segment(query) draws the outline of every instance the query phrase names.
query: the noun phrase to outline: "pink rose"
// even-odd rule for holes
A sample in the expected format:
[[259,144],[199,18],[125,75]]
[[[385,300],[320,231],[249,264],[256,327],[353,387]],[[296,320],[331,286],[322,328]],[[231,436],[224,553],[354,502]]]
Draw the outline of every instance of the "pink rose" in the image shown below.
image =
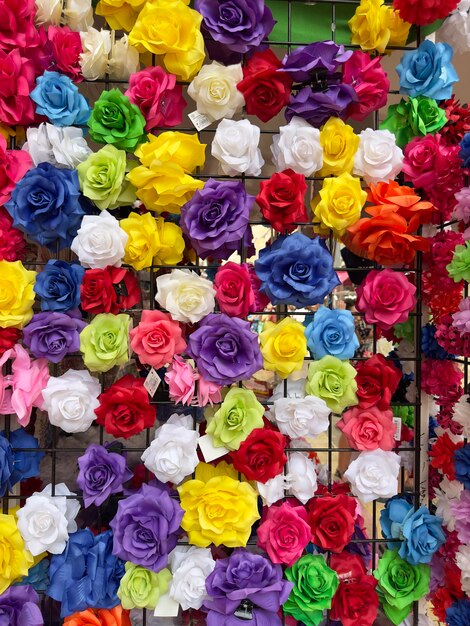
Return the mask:
[[380,410],[376,407],[364,408],[359,405],[350,409],[344,413],[341,419],[336,426],[346,435],[349,446],[357,450],[375,450],[379,448],[383,450],[390,451],[396,444],[394,437],[396,427],[393,421],[393,414],[391,410]]
[[128,89],[125,93],[129,100],[139,108],[146,120],[145,130],[149,131],[157,127],[171,127],[181,124],[183,113],[186,103],[182,94],[182,86],[176,84],[176,77],[172,74],[168,74],[160,67],[149,67],[130,76]]
[[26,247],[26,242],[22,232],[13,227],[13,220],[5,208],[0,205],[0,260],[14,261],[23,259]]
[[5,52],[0,48],[0,123],[8,125],[27,125],[33,122],[35,116],[34,105],[28,94],[35,88],[35,71],[33,63],[29,59],[23,58],[18,50],[14,50],[10,52]]
[[355,120],[362,121],[372,112],[377,110],[386,105],[390,83],[386,73],[382,67],[380,57],[371,58],[368,54],[359,50],[355,50],[350,58],[344,63],[343,82],[353,86],[359,100],[353,103],[348,107],[347,115]]
[[169,387],[169,395],[171,400],[176,403],[180,403],[191,406],[195,390],[196,373],[190,363],[178,356],[174,356],[173,360],[165,374],[165,381]]
[[409,142],[404,149],[404,161],[402,169],[405,175],[405,180],[412,182],[415,187],[420,187],[426,189],[432,187],[437,181],[438,176],[446,169],[446,158],[447,148],[442,143],[439,135],[427,135],[423,137],[416,137]]
[[291,566],[299,559],[311,539],[311,530],[307,520],[307,510],[301,506],[294,506],[287,502],[283,502],[280,506],[271,506],[258,529],[258,545],[265,550],[273,563],[280,563]]
[[25,49],[37,46],[39,43],[39,33],[34,24],[33,20],[35,12],[35,0],[0,0],[0,49],[5,50]]
[[26,151],[20,150],[7,150],[7,144],[4,137],[0,134],[0,206],[4,205],[10,198],[10,196],[16,184],[32,166],[32,161],[30,156]]
[[467,224],[470,223],[470,188],[464,187],[455,194],[455,198],[457,203],[454,209],[454,218]]
[[199,373],[198,377],[197,392],[197,406],[202,407],[206,406],[208,403],[212,406],[221,402],[222,400],[221,391],[222,387],[216,383],[205,380]]
[[390,330],[395,324],[407,321],[410,311],[414,308],[416,287],[411,284],[403,272],[396,272],[390,269],[372,270],[357,289],[357,298],[356,307],[359,312],[364,313],[366,322],[370,324],[375,324],[383,330]]
[[214,280],[215,296],[220,308],[221,312],[231,316],[242,317],[246,317],[250,311],[254,311],[255,297],[252,287],[252,281],[248,270],[246,266],[237,264],[229,261],[218,269]]
[[157,369],[172,361],[173,357],[177,354],[181,354],[186,349],[186,343],[182,335],[182,330],[179,324],[171,319],[169,315],[157,310],[144,310],[142,314],[140,323],[130,333],[132,349],[138,356],[141,363],[150,365]]
[[80,55],[83,51],[80,33],[72,31],[69,27],[65,26],[61,27],[53,26],[49,26],[47,33],[51,48],[53,60],[53,69],[68,76],[75,82],[80,82],[84,79],[81,72],[80,59]]

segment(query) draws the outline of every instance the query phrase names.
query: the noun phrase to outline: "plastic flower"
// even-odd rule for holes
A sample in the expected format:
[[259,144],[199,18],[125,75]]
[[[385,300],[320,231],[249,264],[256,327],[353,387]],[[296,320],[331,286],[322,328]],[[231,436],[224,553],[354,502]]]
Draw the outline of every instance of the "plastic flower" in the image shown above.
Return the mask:
[[396,138],[392,133],[386,130],[374,130],[369,128],[362,131],[359,135],[359,147],[354,159],[354,174],[363,178],[367,184],[380,182],[381,181],[386,182],[395,178],[402,168],[403,162],[403,152],[396,144]]
[[446,124],[447,120],[446,112],[443,108],[439,107],[436,101],[425,96],[420,96],[415,98],[411,97],[407,100],[401,98],[400,103],[388,106],[387,117],[380,124],[380,129],[385,129],[395,134],[397,145],[402,148],[416,136],[423,136],[437,132]]
[[17,527],[16,521],[14,515],[0,514],[0,593],[2,593],[13,583],[27,574],[29,569],[33,563],[33,557],[26,548],[22,537]]
[[470,280],[470,241],[466,241],[465,245],[460,245],[456,246],[454,252],[451,263],[446,266],[449,275],[456,283],[462,280],[469,282]]
[[318,361],[310,363],[308,373],[307,383],[305,388],[307,393],[318,397],[324,400],[329,408],[334,412],[340,414],[346,406],[352,406],[357,404],[358,400],[356,394],[357,388],[357,384],[355,380],[356,372],[355,368],[348,362],[340,360],[334,356],[326,355]]
[[117,594],[124,609],[143,608],[153,610],[157,604],[161,596],[167,592],[172,577],[171,573],[168,569],[164,569],[156,573],[127,561],[125,567],[125,574],[121,580]]
[[403,46],[406,42],[410,26],[390,7],[384,5],[384,0],[361,0],[354,15],[348,22],[352,35],[351,40],[352,43],[360,46],[362,50],[375,50],[383,55],[388,45]]
[[276,372],[282,378],[286,378],[294,372],[302,369],[304,358],[307,354],[307,342],[304,333],[304,326],[299,322],[289,317],[287,317],[276,324],[269,321],[265,323],[263,330],[260,335],[260,343],[265,369]]
[[118,89],[112,89],[108,91],[103,91],[93,107],[88,123],[91,138],[98,143],[110,144],[119,149],[133,151],[139,143],[145,141],[145,120],[137,106],[131,103],[129,99]]
[[46,71],[36,79],[36,86],[30,95],[31,99],[36,103],[36,113],[47,117],[52,124],[62,127],[78,125],[79,126],[85,124],[90,116],[90,108],[86,99],[79,92],[77,87],[69,77],[57,72]]
[[432,24],[435,20],[445,18],[454,11],[458,4],[458,0],[449,0],[434,2],[427,0],[394,0],[393,4],[394,8],[398,11],[402,19],[412,24],[421,25]]
[[188,94],[196,103],[198,112],[206,116],[212,121],[224,118],[231,118],[244,106],[244,97],[237,88],[237,84],[242,80],[243,76],[241,64],[225,66],[214,61],[209,65],[204,65],[188,87]]
[[332,117],[323,126],[320,133],[320,143],[323,150],[323,166],[319,172],[320,176],[339,175],[345,172],[351,172],[354,165],[354,156],[359,146],[359,136],[355,134],[352,127],[336,117]]
[[307,345],[314,358],[318,360],[327,355],[334,356],[342,360],[352,359],[356,350],[359,346],[359,341],[355,332],[355,327],[354,318],[350,311],[340,310],[331,310],[322,305],[315,313],[313,321],[309,323],[305,330],[305,334],[307,338]]
[[111,0],[100,0],[96,6],[96,14],[104,17],[111,29],[118,30],[130,31],[134,25],[140,11],[145,3],[143,0],[122,0],[118,2]]
[[9,262],[1,259],[0,264],[0,327],[6,328],[10,327],[21,328],[30,321],[33,316],[33,307],[35,295],[33,289],[36,278],[36,272],[31,270],[27,270],[20,261]]
[[174,356],[183,352],[186,348],[186,344],[182,334],[182,329],[179,323],[174,321],[170,315],[157,310],[143,310],[140,322],[130,332],[130,344],[132,349],[137,355],[141,363],[152,366],[157,369],[170,363]]
[[339,238],[345,233],[347,228],[357,222],[361,215],[362,208],[366,201],[367,193],[362,189],[360,180],[352,176],[346,171],[337,176],[324,179],[322,188],[319,193],[312,201],[312,208],[314,215],[314,226],[316,231],[323,235],[328,235],[331,229],[335,237]]
[[76,612],[71,615],[67,616],[63,622],[64,626],[131,626],[131,623],[128,611],[124,610],[120,604],[110,609],[95,609],[91,608],[83,611]]
[[84,362],[87,367],[92,371],[106,372],[116,365],[120,365],[126,363],[129,357],[128,350],[128,336],[131,323],[131,318],[125,314],[114,315],[110,314],[98,314],[91,322],[80,334],[80,350],[83,354]]

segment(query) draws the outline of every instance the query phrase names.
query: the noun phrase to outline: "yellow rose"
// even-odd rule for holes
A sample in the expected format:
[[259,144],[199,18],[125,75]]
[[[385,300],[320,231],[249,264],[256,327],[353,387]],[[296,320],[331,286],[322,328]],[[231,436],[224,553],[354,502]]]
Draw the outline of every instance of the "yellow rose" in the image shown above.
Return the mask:
[[154,259],[155,265],[175,265],[182,260],[185,247],[185,243],[183,237],[181,228],[177,225],[171,222],[167,222],[162,218],[156,218],[158,242],[158,249]]
[[190,544],[200,547],[207,547],[212,543],[217,546],[222,545],[232,548],[246,546],[251,533],[252,524],[260,518],[258,511],[257,502],[258,495],[254,488],[247,482],[241,482],[229,476],[213,476],[203,481],[196,473],[197,478],[186,482],[178,488],[182,508],[185,512],[181,525],[188,534]]
[[124,263],[130,265],[136,270],[140,270],[150,267],[157,252],[159,243],[156,222],[154,217],[149,213],[140,215],[132,211],[128,217],[120,221],[120,227],[128,234],[128,239],[125,248]]
[[396,46],[401,47],[405,45],[409,35],[409,31],[411,27],[411,24],[403,20],[400,16],[398,11],[396,11],[391,7],[387,7],[388,11],[390,34],[390,39],[388,43],[389,46]]
[[351,40],[352,44],[360,46],[362,50],[371,51],[376,50],[381,53],[384,53],[390,39],[390,19],[388,7],[384,6],[384,0],[361,0],[361,1],[355,12],[354,16],[348,22],[352,35]]
[[260,335],[261,350],[264,361],[264,368],[268,370],[274,371],[282,378],[286,378],[295,371],[300,370],[303,365],[304,357],[308,355],[307,348],[307,341],[304,332],[304,327],[301,323],[290,318],[285,318],[276,324],[272,322],[266,322],[263,330]]
[[311,204],[314,215],[314,223],[319,221],[320,225],[315,224],[315,231],[323,235],[328,235],[331,229],[335,237],[339,238],[343,235],[348,227],[356,223],[360,218],[362,208],[367,198],[367,193],[362,189],[360,179],[356,178],[345,172],[338,176],[324,179],[322,188],[317,196],[313,199]]
[[0,327],[14,327],[21,328],[30,321],[33,315],[33,307],[35,295],[33,288],[35,283],[36,276],[36,272],[27,270],[20,261],[10,262],[3,260],[0,263]]
[[145,4],[145,0],[100,0],[96,7],[96,14],[104,17],[111,29],[116,30],[122,30],[129,32],[134,25],[138,15]]
[[0,595],[13,583],[27,574],[29,569],[33,564],[34,560],[31,554],[26,548],[22,537],[17,528],[15,517],[14,515],[0,514]]
[[205,152],[206,144],[201,144],[197,134],[190,134],[177,131],[166,131],[157,136],[148,133],[148,142],[140,144],[134,153],[139,159],[142,165],[151,169],[159,166],[163,163],[169,163],[178,165],[187,173],[193,173],[197,167],[202,167],[205,162]]
[[320,136],[320,141],[323,151],[323,166],[320,172],[320,176],[338,175],[344,172],[351,172],[354,165],[354,157],[359,145],[359,138],[354,132],[352,127],[336,117],[331,117],[321,129]]

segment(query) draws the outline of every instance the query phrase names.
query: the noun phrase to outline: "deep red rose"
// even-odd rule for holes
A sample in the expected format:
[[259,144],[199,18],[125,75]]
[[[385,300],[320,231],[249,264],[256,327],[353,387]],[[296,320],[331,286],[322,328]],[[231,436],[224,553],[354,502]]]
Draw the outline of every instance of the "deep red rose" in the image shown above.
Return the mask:
[[417,25],[423,25],[432,24],[435,20],[447,17],[451,12],[455,10],[458,4],[459,0],[393,0],[393,8],[398,11],[400,16],[405,21]]
[[271,225],[274,229],[281,233],[292,232],[297,228],[296,222],[308,223],[308,217],[304,199],[307,188],[305,177],[301,174],[296,174],[291,168],[272,175],[270,179],[260,183],[260,191],[256,198],[257,203],[263,216]]
[[440,435],[432,446],[428,454],[431,460],[430,462],[431,466],[442,471],[450,480],[455,480],[454,452],[464,445],[462,441],[455,443],[445,431],[442,435]]
[[100,405],[95,411],[97,418],[97,423],[103,426],[108,434],[118,437],[129,438],[145,429],[153,426],[156,419],[156,408],[150,404],[149,396],[144,386],[144,379],[135,377],[131,375],[126,375],[113,384],[99,396]]
[[452,98],[441,103],[440,107],[444,109],[447,117],[447,123],[439,132],[443,140],[446,145],[458,145],[466,134],[470,131],[470,109],[467,103],[461,104],[453,94]]
[[278,70],[283,66],[271,49],[261,52],[256,52],[250,59],[243,69],[243,80],[237,84],[238,90],[244,95],[247,114],[256,115],[261,121],[266,122],[276,116],[289,101],[293,80],[284,72]]
[[0,260],[4,260],[12,262],[14,261],[23,259],[26,247],[26,242],[22,232],[12,226],[13,220],[4,207],[0,207]]
[[125,269],[109,266],[103,269],[89,269],[85,271],[84,277],[80,287],[81,297],[81,306],[83,310],[93,314],[106,313],[118,314],[122,311],[131,308],[140,301],[140,291],[138,279],[131,271]]
[[250,311],[254,311],[255,299],[255,295],[252,288],[251,278],[246,264],[241,265],[231,262],[229,262],[218,268],[214,281],[215,295],[221,312],[229,316],[246,317]]
[[81,40],[79,32],[74,32],[67,26],[60,27],[50,25],[47,31],[48,38],[51,48],[54,69],[68,76],[75,82],[79,82],[83,80],[80,63],[80,55],[83,51]]
[[308,520],[312,533],[312,542],[320,548],[334,552],[342,552],[351,539],[354,532],[354,524],[356,517],[356,502],[354,498],[342,494],[334,496],[330,495],[312,499],[309,503],[308,508]]
[[365,575],[359,579],[348,582],[341,582],[333,598],[330,615],[331,619],[337,621],[344,626],[372,626],[377,616],[379,600],[376,590],[377,581],[373,576]]
[[284,450],[286,446],[286,438],[279,432],[274,430],[263,428],[259,428],[253,430],[244,442],[242,442],[239,449],[231,453],[233,464],[236,470],[244,474],[247,479],[266,483],[269,479],[273,478],[282,472],[287,460]]
[[383,355],[377,354],[367,360],[358,364],[356,367],[357,371],[356,380],[358,387],[357,394],[361,408],[369,408],[376,405],[378,409],[384,410],[389,408],[392,397],[397,389],[402,377],[401,371],[392,363],[386,360]]
[[23,332],[19,329],[10,327],[6,328],[0,327],[0,356],[2,356],[6,350],[11,349],[21,338]]

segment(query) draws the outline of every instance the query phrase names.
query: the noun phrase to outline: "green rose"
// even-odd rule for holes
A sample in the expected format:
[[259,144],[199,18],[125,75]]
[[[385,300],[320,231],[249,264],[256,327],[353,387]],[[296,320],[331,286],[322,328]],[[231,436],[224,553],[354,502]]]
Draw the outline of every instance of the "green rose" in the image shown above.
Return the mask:
[[129,360],[128,347],[128,339],[131,323],[131,318],[126,314],[112,315],[114,314],[100,314],[95,316],[89,325],[84,328],[80,335],[80,350],[84,356],[84,362],[87,368],[91,371],[106,372],[116,365],[124,364]]
[[292,567],[286,569],[285,576],[289,581],[293,582],[294,586],[289,597],[283,607],[284,611],[307,626],[317,625],[323,620],[323,611],[330,608],[332,599],[337,589],[339,582],[336,572],[327,566],[323,556],[308,554],[299,559]]
[[156,573],[127,561],[125,567],[126,572],[124,576],[121,580],[117,594],[124,609],[141,608],[154,610],[161,596],[167,592],[172,577],[171,573],[168,569],[164,569]]
[[375,578],[379,581],[377,589],[385,614],[396,625],[400,624],[406,617],[412,608],[412,602],[418,600],[428,592],[430,579],[430,566],[422,564],[412,566],[398,555],[398,550],[387,550],[379,560],[378,569],[374,571]]
[[380,129],[385,129],[395,134],[397,144],[402,148],[416,136],[423,136],[434,133],[441,129],[445,124],[447,120],[444,110],[437,105],[436,101],[424,96],[418,96],[417,98],[401,99],[398,104],[389,106],[386,119],[380,125]]
[[449,276],[456,282],[463,280],[470,282],[470,241],[466,241],[465,245],[457,245],[454,252],[451,263],[446,266]]
[[131,162],[126,160],[126,152],[118,149],[112,145],[106,145],[97,152],[92,154],[84,161],[77,166],[81,192],[100,209],[114,209],[120,206],[131,205],[136,200],[135,189],[130,182],[125,180],[126,175],[132,168]]
[[332,412],[339,414],[343,411],[346,406],[352,406],[357,404],[358,400],[356,394],[357,388],[357,384],[355,380],[356,370],[350,363],[328,355],[317,361],[310,363],[306,385],[305,389],[307,394],[316,396],[324,400]]
[[241,444],[254,429],[263,427],[263,420],[264,408],[258,401],[255,395],[252,391],[241,388],[234,387],[229,390],[219,409],[215,413],[212,417],[208,416],[207,421],[208,425],[206,431],[208,434],[212,435],[214,447],[225,447],[231,450],[238,450]]
[[117,148],[133,152],[138,144],[147,140],[144,131],[146,121],[138,107],[130,102],[128,98],[117,89],[103,92],[95,103],[88,123],[91,138],[98,143],[112,144]]

